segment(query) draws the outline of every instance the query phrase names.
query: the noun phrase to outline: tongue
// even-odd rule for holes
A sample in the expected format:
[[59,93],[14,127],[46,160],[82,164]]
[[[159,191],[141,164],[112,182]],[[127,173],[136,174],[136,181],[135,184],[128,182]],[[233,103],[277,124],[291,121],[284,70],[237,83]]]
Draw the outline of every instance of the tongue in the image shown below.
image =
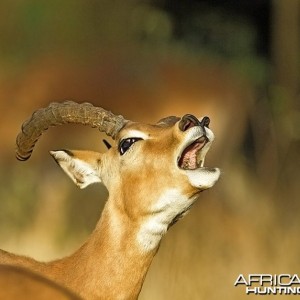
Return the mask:
[[195,142],[186,148],[183,152],[179,161],[179,167],[183,169],[190,170],[196,169],[197,167],[197,152],[203,147],[203,143]]

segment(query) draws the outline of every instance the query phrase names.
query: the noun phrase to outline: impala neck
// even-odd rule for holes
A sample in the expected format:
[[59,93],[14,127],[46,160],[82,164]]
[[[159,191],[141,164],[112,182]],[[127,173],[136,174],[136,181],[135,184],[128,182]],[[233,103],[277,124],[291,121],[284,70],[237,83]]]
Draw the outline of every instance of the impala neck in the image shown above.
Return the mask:
[[139,294],[147,272],[158,247],[150,251],[144,251],[137,245],[137,234],[139,227],[137,223],[131,220],[123,213],[110,206],[114,205],[114,201],[108,201],[102,213],[102,217],[97,225],[95,230],[84,245],[70,257],[54,262],[51,269],[55,270],[60,269],[54,275],[54,279],[62,283],[86,299],[136,299]]

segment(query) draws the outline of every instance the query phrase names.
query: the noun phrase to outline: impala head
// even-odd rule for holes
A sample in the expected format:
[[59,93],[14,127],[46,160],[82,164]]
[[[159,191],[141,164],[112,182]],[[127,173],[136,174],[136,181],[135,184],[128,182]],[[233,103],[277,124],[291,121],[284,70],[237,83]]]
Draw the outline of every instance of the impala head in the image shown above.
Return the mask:
[[168,117],[153,125],[149,125],[130,121],[87,103],[79,104],[72,102],[52,103],[48,108],[41,109],[34,113],[30,120],[24,123],[22,131],[17,138],[17,158],[21,160],[28,159],[38,138],[47,127],[68,123],[78,123],[93,126],[104,132],[115,140],[115,144],[105,153],[100,153],[89,151],[67,150],[51,151],[52,156],[78,187],[83,188],[93,183],[102,182],[108,188],[110,195],[117,207],[131,218],[138,221],[147,219],[147,216],[156,216],[169,226],[188,210],[197,198],[200,192],[213,186],[220,176],[220,169],[204,167],[204,159],[214,139],[213,133],[209,128],[210,119],[206,117],[199,119],[192,115],[186,115],[181,118],[175,117]]

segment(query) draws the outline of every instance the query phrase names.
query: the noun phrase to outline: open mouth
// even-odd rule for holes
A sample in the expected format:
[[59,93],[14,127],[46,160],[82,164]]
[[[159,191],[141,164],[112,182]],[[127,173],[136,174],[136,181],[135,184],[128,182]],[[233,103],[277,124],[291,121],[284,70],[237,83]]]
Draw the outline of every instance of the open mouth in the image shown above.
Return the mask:
[[198,168],[203,167],[204,161],[204,156],[202,159],[200,153],[201,151],[208,141],[208,139],[206,136],[202,136],[186,147],[178,159],[178,167],[184,170],[194,170]]

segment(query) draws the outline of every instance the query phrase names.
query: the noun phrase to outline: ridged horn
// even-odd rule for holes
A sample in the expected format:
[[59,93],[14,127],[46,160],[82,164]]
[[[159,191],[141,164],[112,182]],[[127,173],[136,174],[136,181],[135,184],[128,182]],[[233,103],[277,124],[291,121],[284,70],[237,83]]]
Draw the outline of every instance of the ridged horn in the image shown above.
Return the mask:
[[64,101],[66,102],[59,103],[53,102],[48,107],[39,109],[32,114],[31,118],[23,123],[22,128],[16,139],[16,158],[19,160],[24,161],[30,158],[32,152],[35,145],[42,133],[50,127],[70,123],[88,125],[99,130],[100,131],[105,133],[115,139],[117,134],[120,130],[128,121],[121,116],[117,116],[110,112],[100,107],[96,107],[89,103],[78,103],[71,101]]

